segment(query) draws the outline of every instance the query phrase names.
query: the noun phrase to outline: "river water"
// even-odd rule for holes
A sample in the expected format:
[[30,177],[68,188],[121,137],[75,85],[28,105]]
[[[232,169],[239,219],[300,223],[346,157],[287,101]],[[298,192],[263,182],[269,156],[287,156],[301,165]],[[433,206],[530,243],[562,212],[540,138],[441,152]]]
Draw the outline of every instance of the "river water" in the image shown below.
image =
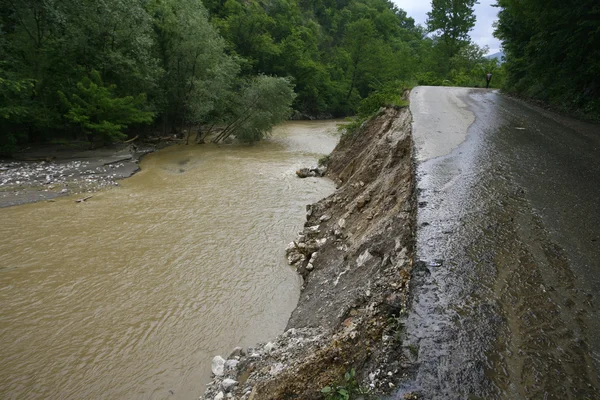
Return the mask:
[[0,399],[65,399],[103,398],[118,399],[197,399],[210,377],[210,359],[217,354],[227,355],[232,348],[269,340],[282,332],[298,298],[301,280],[285,261],[284,248],[302,226],[306,205],[334,192],[333,182],[319,178],[297,179],[295,169],[316,164],[317,158],[332,151],[338,138],[335,120],[315,122],[290,122],[276,128],[271,139],[255,146],[230,145],[174,146],[148,156],[142,163],[142,171],[112,190],[100,192],[85,203],[76,204],[73,197],[62,198],[53,203],[39,203],[0,209]]

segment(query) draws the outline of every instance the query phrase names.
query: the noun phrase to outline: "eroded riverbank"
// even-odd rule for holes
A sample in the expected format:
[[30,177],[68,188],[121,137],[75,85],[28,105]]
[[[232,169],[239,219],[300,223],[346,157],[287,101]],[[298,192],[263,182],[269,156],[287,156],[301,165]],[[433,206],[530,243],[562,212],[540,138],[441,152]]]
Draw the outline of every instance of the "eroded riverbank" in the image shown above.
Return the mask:
[[[304,278],[303,288],[297,308],[293,312],[285,332],[272,342],[249,349],[244,356],[238,349],[228,357],[214,359],[213,370],[218,376],[202,398],[212,400],[226,397],[257,400],[276,399],[320,399],[324,388],[338,386],[356,394],[363,390],[377,395],[390,392],[413,361],[413,350],[403,345],[403,333],[414,250],[414,237],[416,213],[410,113],[407,108],[388,108],[368,122],[355,135],[343,139],[330,157],[328,175],[339,184],[334,194],[309,207],[305,228],[294,243],[288,246],[288,260]],[[344,374],[356,370],[356,377],[346,381]]]
[[48,398],[74,399],[87,398],[161,398],[196,399],[200,388],[210,379],[210,357],[236,346],[249,346],[276,336],[283,330],[298,297],[301,283],[295,271],[285,263],[284,248],[302,226],[305,205],[329,195],[334,189],[332,181],[314,178],[300,182],[295,175],[296,169],[311,164],[332,150],[338,140],[337,121],[289,122],[276,129],[271,139],[255,146],[175,146],[149,155],[142,160],[141,171],[111,190],[101,190],[83,204],[73,202],[81,195],[1,209],[0,278],[0,343],[0,397],[9,399]]

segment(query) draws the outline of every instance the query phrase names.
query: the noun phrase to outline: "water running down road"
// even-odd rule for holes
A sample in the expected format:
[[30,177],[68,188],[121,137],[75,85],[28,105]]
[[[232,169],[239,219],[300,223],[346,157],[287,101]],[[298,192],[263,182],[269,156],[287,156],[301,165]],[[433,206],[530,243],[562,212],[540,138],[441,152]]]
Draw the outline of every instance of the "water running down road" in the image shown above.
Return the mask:
[[519,399],[524,398],[579,399],[600,397],[600,309],[600,131],[598,127],[566,119],[487,90],[419,87],[410,95],[414,121],[413,129],[418,164],[418,199],[419,203],[417,257],[422,260],[414,270],[414,301],[407,325],[407,345],[418,350],[417,368],[396,397],[413,390],[420,391],[427,399]]

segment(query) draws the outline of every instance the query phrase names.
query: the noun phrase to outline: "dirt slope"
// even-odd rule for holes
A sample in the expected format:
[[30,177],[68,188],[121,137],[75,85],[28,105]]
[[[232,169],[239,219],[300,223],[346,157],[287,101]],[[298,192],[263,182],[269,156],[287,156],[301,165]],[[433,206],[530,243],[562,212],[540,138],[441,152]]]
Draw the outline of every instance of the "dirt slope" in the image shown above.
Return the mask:
[[[387,108],[366,123],[352,136],[345,136],[330,156],[328,176],[338,182],[338,189],[334,194],[307,208],[308,212],[304,231],[288,248],[288,260],[305,279],[298,306],[290,318],[286,332],[272,342],[244,352],[237,349],[226,359],[214,359],[213,370],[217,376],[202,398],[208,399],[233,398],[262,400],[271,399],[318,399],[324,397],[320,390],[335,383],[353,392],[368,388],[371,393],[390,392],[411,362],[410,350],[402,347],[402,331],[413,259],[416,209],[414,191],[415,184],[412,158],[411,117],[408,108]],[[345,381],[344,373],[356,369],[356,380]]]

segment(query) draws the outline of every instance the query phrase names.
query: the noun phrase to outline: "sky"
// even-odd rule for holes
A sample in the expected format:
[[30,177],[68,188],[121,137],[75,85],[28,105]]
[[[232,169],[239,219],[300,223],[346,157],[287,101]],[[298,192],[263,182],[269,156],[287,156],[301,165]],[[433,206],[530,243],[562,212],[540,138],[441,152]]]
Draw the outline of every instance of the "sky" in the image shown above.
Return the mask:
[[[492,6],[497,0],[479,0],[479,4],[476,4],[474,8],[477,19],[476,25],[470,33],[472,40],[480,46],[489,46],[489,55],[500,51],[500,43],[497,39],[493,37],[493,33],[494,29],[492,25],[497,18],[498,8]],[[424,25],[427,18],[426,13],[431,10],[431,2],[427,0],[392,0],[398,7],[406,11],[409,17],[413,18],[416,24]]]

